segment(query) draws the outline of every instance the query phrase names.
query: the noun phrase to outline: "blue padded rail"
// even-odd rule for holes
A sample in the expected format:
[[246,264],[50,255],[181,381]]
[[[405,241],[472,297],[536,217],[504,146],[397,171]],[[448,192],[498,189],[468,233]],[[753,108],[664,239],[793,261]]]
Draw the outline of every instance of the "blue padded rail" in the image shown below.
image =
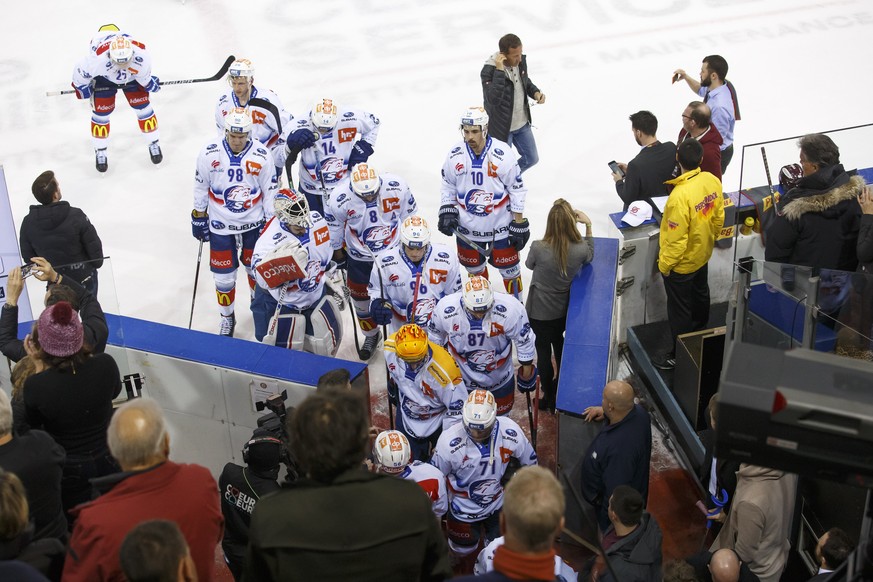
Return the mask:
[[[793,337],[798,344],[802,341],[806,311],[803,305],[798,306],[798,301],[781,293],[769,291],[764,283],[752,286],[749,299],[749,311],[788,335]],[[819,323],[816,328],[815,351],[833,352],[836,342],[836,335],[833,330]]]
[[556,408],[572,414],[581,414],[585,408],[602,403],[602,390],[608,378],[612,316],[616,289],[616,274],[619,239],[594,238],[594,260],[578,273],[571,286],[564,346],[556,403]]

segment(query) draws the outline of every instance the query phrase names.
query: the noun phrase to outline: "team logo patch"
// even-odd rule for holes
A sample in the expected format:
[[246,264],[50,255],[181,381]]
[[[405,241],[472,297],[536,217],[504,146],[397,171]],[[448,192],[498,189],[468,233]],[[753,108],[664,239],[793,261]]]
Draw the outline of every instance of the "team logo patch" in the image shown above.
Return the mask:
[[394,230],[391,226],[376,226],[365,230],[361,238],[364,243],[371,251],[375,252],[389,247],[394,237]]
[[486,479],[473,483],[469,488],[469,497],[471,501],[484,508],[490,505],[495,499],[497,490],[499,489],[499,482],[495,479]]
[[312,292],[316,290],[319,282],[322,277],[323,273],[320,262],[313,260],[308,262],[305,269],[306,271],[306,276],[297,281],[300,290],[304,292]]
[[464,197],[464,205],[467,212],[476,216],[485,217],[492,213],[494,208],[493,199],[493,193],[478,189],[472,189]]
[[242,185],[236,185],[225,190],[222,195],[225,207],[230,211],[234,213],[242,213],[251,209],[259,195],[253,193],[250,187]]
[[462,439],[460,437],[456,437],[458,438],[453,439],[449,444],[450,447],[454,447],[458,445],[462,442]]
[[495,353],[490,350],[475,350],[467,354],[466,360],[472,371],[477,372],[484,373],[493,371],[496,367]]
[[346,173],[346,168],[341,158],[331,157],[321,161],[321,175],[325,183],[334,184],[344,177]]

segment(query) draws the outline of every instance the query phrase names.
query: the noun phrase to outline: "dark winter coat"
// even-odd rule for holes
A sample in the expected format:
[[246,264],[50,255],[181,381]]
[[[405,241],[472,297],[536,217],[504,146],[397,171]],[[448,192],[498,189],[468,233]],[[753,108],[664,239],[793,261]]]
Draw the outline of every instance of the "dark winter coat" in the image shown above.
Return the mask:
[[777,206],[781,215],[775,214],[766,229],[765,260],[802,266],[855,271],[858,264],[857,244],[862,212],[857,199],[865,184],[861,176],[848,176],[841,164],[824,167],[814,174],[801,178],[797,186],[784,195]]
[[[488,134],[501,141],[507,141],[511,125],[514,102],[515,88],[506,70],[498,70],[495,65],[494,57],[490,57],[482,69],[480,75],[482,85],[484,106],[489,117]],[[525,95],[531,99],[540,90],[528,77],[526,55],[522,55],[518,68]],[[530,106],[525,98],[524,109],[528,121],[531,121]]]
[[[617,541],[605,551],[605,555],[615,573],[616,578],[612,577],[609,569],[603,569],[599,582],[659,582],[662,578],[661,574],[662,558],[662,535],[658,522],[649,514],[644,512],[639,526],[631,533]],[[608,535],[613,526],[605,533]]]
[[49,538],[33,540],[33,524],[30,524],[26,529],[13,539],[9,540],[0,540],[0,561],[15,560],[28,564],[51,580],[60,581],[64,562],[65,550],[63,543],[59,540],[54,538]]
[[861,217],[857,245],[858,270],[873,276],[873,214],[863,214]]
[[94,227],[81,209],[70,206],[67,201],[59,201],[46,205],[34,205],[30,207],[30,212],[22,221],[19,240],[22,257],[26,263],[36,256],[45,258],[52,264],[57,272],[75,279],[80,283],[102,265],[103,250],[101,241]]

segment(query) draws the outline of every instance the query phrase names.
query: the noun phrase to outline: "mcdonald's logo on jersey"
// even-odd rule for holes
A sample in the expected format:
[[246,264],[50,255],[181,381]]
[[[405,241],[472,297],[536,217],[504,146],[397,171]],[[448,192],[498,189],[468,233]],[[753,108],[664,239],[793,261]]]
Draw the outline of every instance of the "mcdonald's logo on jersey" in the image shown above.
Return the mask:
[[320,245],[325,242],[329,241],[329,231],[327,225],[316,230],[313,235],[315,240],[316,245]]
[[92,136],[96,138],[107,138],[109,133],[109,124],[102,125],[98,124],[92,123]]
[[250,160],[246,160],[246,173],[253,176],[257,176],[261,173],[262,165],[257,163]]
[[224,306],[230,306],[234,301],[233,295],[235,294],[233,291],[229,292],[223,292],[217,290],[216,293],[217,300],[219,305]]
[[431,269],[430,268],[429,273],[430,284],[438,284],[447,281],[447,270]]
[[338,140],[340,143],[344,143],[353,141],[357,133],[356,128],[345,128],[338,130]]
[[147,133],[152,132],[156,130],[158,125],[156,117],[153,115],[148,118],[143,120],[139,120],[139,124],[142,132]]
[[262,112],[255,110],[251,110],[251,116],[253,124],[264,124],[264,120],[266,119],[266,115]]
[[399,198],[394,197],[392,198],[386,198],[382,200],[383,212],[388,213],[400,209],[400,202]]

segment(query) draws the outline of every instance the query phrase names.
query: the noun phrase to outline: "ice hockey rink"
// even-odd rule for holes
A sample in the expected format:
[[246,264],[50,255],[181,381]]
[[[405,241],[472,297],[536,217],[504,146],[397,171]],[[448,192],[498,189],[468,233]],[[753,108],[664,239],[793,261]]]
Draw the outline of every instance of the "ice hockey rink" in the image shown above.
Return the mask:
[[[166,0],[101,3],[50,0],[6,5],[0,62],[0,134],[0,162],[5,170],[16,229],[33,201],[31,181],[46,168],[56,171],[65,200],[85,210],[101,236],[112,265],[101,270],[101,301],[111,304],[117,297],[117,313],[183,327],[188,323],[198,245],[190,229],[194,164],[199,149],[215,135],[214,108],[225,81],[166,87],[151,98],[159,121],[164,162],[153,166],[133,113],[120,95],[113,116],[108,173],[96,172],[89,130],[90,106],[71,95],[47,97],[45,92],[69,88],[72,69],[100,25],[112,22],[145,44],[155,60],[153,72],[163,80],[209,77],[229,55],[250,58],[256,67],[255,85],[274,90],[294,116],[305,115],[313,98],[326,97],[375,113],[383,123],[371,164],[406,177],[434,233],[439,202],[440,168],[447,153],[461,137],[458,127],[461,110],[481,102],[480,69],[504,32],[515,32],[523,41],[531,78],[547,96],[546,104],[531,107],[541,162],[523,176],[529,190],[526,211],[534,239],[542,236],[551,201],[562,196],[592,217],[595,236],[607,236],[608,214],[621,209],[606,163],[610,160],[629,161],[637,152],[627,115],[646,108],[659,118],[661,140],[676,140],[683,108],[696,97],[683,82],[671,85],[671,72],[678,67],[696,74],[703,56],[716,53],[727,58],[743,116],[735,131],[736,155],[725,177],[725,191],[738,188],[743,144],[868,123],[873,2],[869,0],[562,0],[551,2],[505,2],[287,1]],[[192,327],[217,334],[219,321],[208,264],[203,261]],[[243,273],[239,274],[236,337],[254,339]],[[847,167],[869,166],[868,148],[849,147],[838,139]],[[759,153],[752,160],[745,186],[764,183]],[[348,311],[341,357],[355,359]],[[796,149],[790,143],[772,166],[796,161]]]

